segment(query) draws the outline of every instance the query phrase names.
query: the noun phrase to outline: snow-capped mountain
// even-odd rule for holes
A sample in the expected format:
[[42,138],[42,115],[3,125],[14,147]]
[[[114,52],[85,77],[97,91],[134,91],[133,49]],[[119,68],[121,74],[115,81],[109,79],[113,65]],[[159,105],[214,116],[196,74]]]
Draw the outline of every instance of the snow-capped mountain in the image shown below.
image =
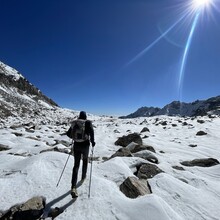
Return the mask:
[[33,85],[23,76],[16,70],[5,64],[0,61],[0,108],[1,118],[4,118],[10,116],[19,114],[25,116],[34,112],[37,114],[38,111],[43,108],[53,108],[59,106],[55,102],[47,97],[38,89]]
[[146,107],[142,107],[133,113],[126,116],[122,116],[121,118],[129,118],[144,117],[148,117],[161,115],[176,116],[191,116],[189,117],[198,116],[203,116],[209,114],[215,114],[219,115],[220,113],[220,96],[216,96],[218,97],[213,97],[206,100],[198,100],[194,102],[190,103],[186,103],[177,101],[173,101],[173,102],[165,106],[161,109],[162,108]]

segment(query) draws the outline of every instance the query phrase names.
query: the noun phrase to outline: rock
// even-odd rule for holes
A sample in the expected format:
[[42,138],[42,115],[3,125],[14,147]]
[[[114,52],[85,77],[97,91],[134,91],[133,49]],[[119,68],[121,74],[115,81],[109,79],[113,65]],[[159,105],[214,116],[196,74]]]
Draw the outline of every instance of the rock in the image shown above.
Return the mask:
[[204,159],[197,159],[190,161],[185,161],[181,162],[182,165],[187,166],[196,166],[205,167],[209,167],[214,166],[219,164],[219,161],[217,159],[211,158],[206,158]]
[[149,185],[148,182],[144,180],[140,180],[135,177],[129,177],[120,185],[120,189],[125,195],[126,196],[130,198],[137,198],[138,196],[142,196],[147,194],[151,194],[152,193]]
[[1,218],[1,219],[8,220],[6,219],[23,220],[35,220],[39,219],[42,214],[45,207],[45,198],[43,197],[35,197],[33,198],[32,198],[23,204],[21,205],[16,205],[12,207],[7,211],[5,212]]
[[176,127],[178,125],[176,124],[172,124],[173,127]]
[[119,145],[120,146],[125,147],[132,142],[134,142],[141,145],[142,144],[142,140],[139,134],[137,133],[133,133],[131,134],[126,135],[128,136],[123,136],[118,139],[115,143],[115,145]]
[[141,131],[141,133],[146,132],[150,132],[150,130],[146,127],[144,127]]
[[129,143],[126,147],[127,149],[131,151],[137,146],[138,146],[138,144],[134,142]]
[[162,126],[166,126],[167,125],[167,121],[164,121],[160,123]]
[[137,171],[136,173],[138,178],[143,179],[147,179],[152,178],[156,175],[163,172],[162,170],[155,165],[147,163],[144,163],[142,164],[137,167]]
[[156,164],[158,163],[158,158],[155,156],[150,152],[146,150],[144,151],[139,152],[132,154],[136,157],[139,157],[143,159],[147,160],[153,163],[157,163]]
[[18,137],[24,135],[22,133],[14,132],[11,133]]
[[129,149],[125,148],[120,148],[117,152],[112,155],[109,159],[111,159],[115,157],[132,157],[132,155]]
[[183,167],[177,166],[172,166],[173,169],[184,171],[185,169]]
[[189,146],[195,148],[193,147],[197,147],[197,145],[195,144],[189,144]]
[[61,148],[56,147],[49,149],[46,149],[39,152],[42,153],[52,151],[63,153],[69,154],[69,150],[65,148]]
[[146,150],[156,153],[155,149],[151,146],[145,145],[139,145],[135,146],[135,147],[132,151],[131,149],[131,153],[135,153],[141,151]]
[[203,131],[199,131],[199,133],[198,131],[196,135],[198,136],[207,135],[207,133]]
[[71,143],[71,142],[64,140],[55,140],[56,143],[53,145],[61,144],[67,147],[69,147]]
[[198,119],[197,122],[201,124],[205,123],[205,121],[203,120]]
[[7,146],[2,144],[0,144],[0,151],[4,151],[9,150],[11,149]]

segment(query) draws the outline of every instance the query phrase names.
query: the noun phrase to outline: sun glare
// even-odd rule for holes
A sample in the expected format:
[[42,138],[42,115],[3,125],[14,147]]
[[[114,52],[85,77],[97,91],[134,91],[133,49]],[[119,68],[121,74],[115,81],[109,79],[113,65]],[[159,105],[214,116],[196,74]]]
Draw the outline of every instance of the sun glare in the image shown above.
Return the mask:
[[193,8],[195,9],[199,9],[204,8],[209,6],[211,2],[211,0],[193,0]]

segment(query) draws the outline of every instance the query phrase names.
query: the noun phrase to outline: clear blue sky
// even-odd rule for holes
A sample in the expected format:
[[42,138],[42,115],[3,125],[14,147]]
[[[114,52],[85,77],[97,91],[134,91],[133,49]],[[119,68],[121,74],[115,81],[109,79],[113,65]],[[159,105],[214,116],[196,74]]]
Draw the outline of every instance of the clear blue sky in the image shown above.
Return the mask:
[[180,99],[187,102],[210,97],[220,95],[220,7],[219,0],[215,0],[215,8],[200,16],[190,46],[181,85],[181,98],[179,83],[180,66],[184,51],[184,46],[192,24],[192,19],[184,18],[183,24],[179,23],[173,30],[145,53],[133,62],[131,62],[136,56],[153,42],[180,18],[185,3],[190,1],[184,0],[41,0],[0,0],[1,11],[0,16],[1,33],[0,38],[0,60],[20,71],[25,77],[45,94],[63,107],[99,114],[110,114],[125,115],[135,111],[138,107],[147,106],[162,107],[172,101]]

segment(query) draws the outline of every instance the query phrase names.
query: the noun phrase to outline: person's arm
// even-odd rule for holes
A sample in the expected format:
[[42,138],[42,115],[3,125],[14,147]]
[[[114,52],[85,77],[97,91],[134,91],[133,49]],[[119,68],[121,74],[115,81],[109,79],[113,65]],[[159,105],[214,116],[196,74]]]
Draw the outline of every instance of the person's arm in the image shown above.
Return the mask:
[[93,147],[95,146],[94,133],[94,131],[93,126],[91,121],[89,121],[89,128],[90,142],[91,142]]

